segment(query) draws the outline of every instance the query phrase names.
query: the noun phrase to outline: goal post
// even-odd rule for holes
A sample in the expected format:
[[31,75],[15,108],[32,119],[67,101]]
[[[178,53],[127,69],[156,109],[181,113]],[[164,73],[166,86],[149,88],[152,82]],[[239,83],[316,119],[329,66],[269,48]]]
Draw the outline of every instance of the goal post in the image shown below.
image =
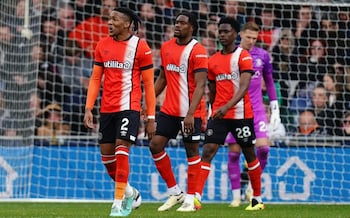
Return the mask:
[[[262,195],[264,202],[279,203],[350,203],[350,145],[350,140],[344,132],[350,122],[349,106],[350,94],[350,1],[276,1],[248,0],[244,1],[222,0],[155,0],[133,1],[119,1],[120,6],[132,8],[141,17],[142,25],[136,34],[147,41],[152,50],[154,67],[160,67],[159,51],[161,44],[173,36],[175,14],[182,10],[188,10],[196,14],[199,28],[195,38],[206,47],[209,56],[222,48],[218,40],[217,23],[221,16],[234,16],[242,25],[250,20],[256,22],[261,28],[257,45],[266,49],[270,53],[284,131],[277,137],[278,133],[274,133],[273,144],[270,149],[268,164],[262,175]],[[87,85],[93,61],[91,49],[98,34],[92,34],[89,27],[102,35],[107,24],[104,20],[97,26],[77,27],[85,21],[98,16],[110,7],[101,0],[89,0],[81,6],[80,1],[58,0],[1,0],[0,6],[0,201],[112,201],[114,186],[101,161],[96,131],[87,131],[82,123]],[[130,149],[130,183],[140,191],[144,202],[161,202],[167,197],[166,188],[154,165],[141,124],[139,141]],[[213,161],[213,169],[206,184],[203,200],[207,202],[228,202],[232,199],[227,170],[227,146],[222,145]],[[187,167],[185,150],[180,138],[169,142],[166,149],[171,158],[174,172],[179,185],[186,191]],[[300,115],[303,111],[319,107],[314,99],[316,95],[315,88],[324,85],[329,106],[316,116],[319,126],[316,133],[305,136],[314,130],[300,122]],[[82,36],[74,38],[68,34],[77,30]],[[99,105],[94,110],[97,119]],[[300,131],[301,124],[305,126],[305,131]],[[263,103],[269,103],[266,95]],[[162,99],[158,99],[158,110]],[[61,122],[49,120],[53,117]],[[333,81],[330,86],[325,80]],[[243,167],[244,158],[242,154],[241,161]],[[95,123],[98,129],[98,118]],[[47,131],[53,135],[47,136]]]

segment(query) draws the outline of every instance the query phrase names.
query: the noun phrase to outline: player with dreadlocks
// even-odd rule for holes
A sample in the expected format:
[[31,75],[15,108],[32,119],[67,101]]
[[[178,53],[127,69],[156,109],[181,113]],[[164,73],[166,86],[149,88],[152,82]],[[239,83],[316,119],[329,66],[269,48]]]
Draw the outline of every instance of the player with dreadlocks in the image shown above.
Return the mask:
[[87,128],[94,128],[92,111],[100,89],[103,75],[104,76],[102,97],[101,101],[100,114],[99,142],[102,161],[106,168],[108,173],[115,182],[115,194],[110,216],[114,217],[127,216],[131,213],[133,200],[138,192],[128,184],[129,168],[129,147],[136,142],[139,128],[142,92],[141,87],[141,78],[144,85],[147,119],[145,128],[149,141],[155,133],[155,105],[154,72],[152,60],[152,53],[150,48],[146,42],[133,34],[131,33],[137,30],[141,20],[129,8],[117,8],[112,10],[108,23],[109,29],[109,36],[99,41],[95,49],[93,72],[90,79],[85,110],[84,123]]

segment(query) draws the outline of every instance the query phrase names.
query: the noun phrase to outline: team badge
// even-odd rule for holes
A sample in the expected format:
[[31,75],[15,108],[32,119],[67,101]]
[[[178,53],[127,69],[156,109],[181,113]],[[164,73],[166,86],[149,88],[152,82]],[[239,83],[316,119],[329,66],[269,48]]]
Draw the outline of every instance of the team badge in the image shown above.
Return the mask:
[[262,66],[262,60],[259,58],[257,58],[255,62],[255,65],[258,67]]
[[213,134],[213,129],[208,129],[206,134],[208,135],[206,136],[212,136]]

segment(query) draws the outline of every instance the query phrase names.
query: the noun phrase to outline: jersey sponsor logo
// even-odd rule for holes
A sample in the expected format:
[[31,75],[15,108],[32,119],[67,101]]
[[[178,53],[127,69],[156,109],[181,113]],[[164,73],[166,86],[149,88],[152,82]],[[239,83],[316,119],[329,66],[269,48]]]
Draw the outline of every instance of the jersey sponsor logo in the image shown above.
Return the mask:
[[236,80],[238,78],[238,74],[237,73],[227,74],[223,73],[216,76],[216,81],[229,80]]
[[107,68],[112,68],[127,69],[131,69],[131,63],[130,63],[127,61],[123,63],[124,62],[114,61],[106,61],[108,62],[104,62],[104,67]]
[[187,66],[183,65],[178,66],[174,64],[167,64],[166,69],[168,71],[170,71],[180,73],[186,73],[186,67]]

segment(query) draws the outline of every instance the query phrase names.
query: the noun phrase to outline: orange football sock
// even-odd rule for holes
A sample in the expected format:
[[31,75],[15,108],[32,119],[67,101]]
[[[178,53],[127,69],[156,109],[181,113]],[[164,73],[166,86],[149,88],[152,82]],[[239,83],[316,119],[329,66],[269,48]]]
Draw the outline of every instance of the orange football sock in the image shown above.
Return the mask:
[[115,199],[121,199],[119,200],[123,199],[125,192],[125,190],[127,183],[116,182],[115,185]]
[[248,173],[253,191],[253,196],[260,196],[261,194],[261,173],[262,173],[259,161],[257,158],[252,162],[248,163]]
[[203,162],[203,161],[199,164],[201,165],[198,177],[196,191],[198,193],[201,195],[202,195],[205,183],[209,175],[210,171],[211,164],[206,162]]
[[101,156],[102,162],[104,165],[106,169],[109,176],[115,181],[116,165],[116,160],[115,155],[103,155]]
[[171,167],[171,163],[170,158],[164,150],[163,151],[157,154],[152,155],[157,169],[163,179],[166,183],[168,188],[174,187],[177,183]]
[[200,171],[201,163],[201,159],[199,155],[197,156],[191,157],[187,159],[188,163],[188,177],[187,181],[188,185],[187,192],[189,194],[195,194],[198,177]]
[[129,173],[129,158],[128,160],[129,154],[129,148],[121,145],[116,147],[115,153],[117,162],[116,163],[116,174],[115,179],[116,177],[115,190],[115,199],[122,199],[125,193],[125,189],[127,185]]

